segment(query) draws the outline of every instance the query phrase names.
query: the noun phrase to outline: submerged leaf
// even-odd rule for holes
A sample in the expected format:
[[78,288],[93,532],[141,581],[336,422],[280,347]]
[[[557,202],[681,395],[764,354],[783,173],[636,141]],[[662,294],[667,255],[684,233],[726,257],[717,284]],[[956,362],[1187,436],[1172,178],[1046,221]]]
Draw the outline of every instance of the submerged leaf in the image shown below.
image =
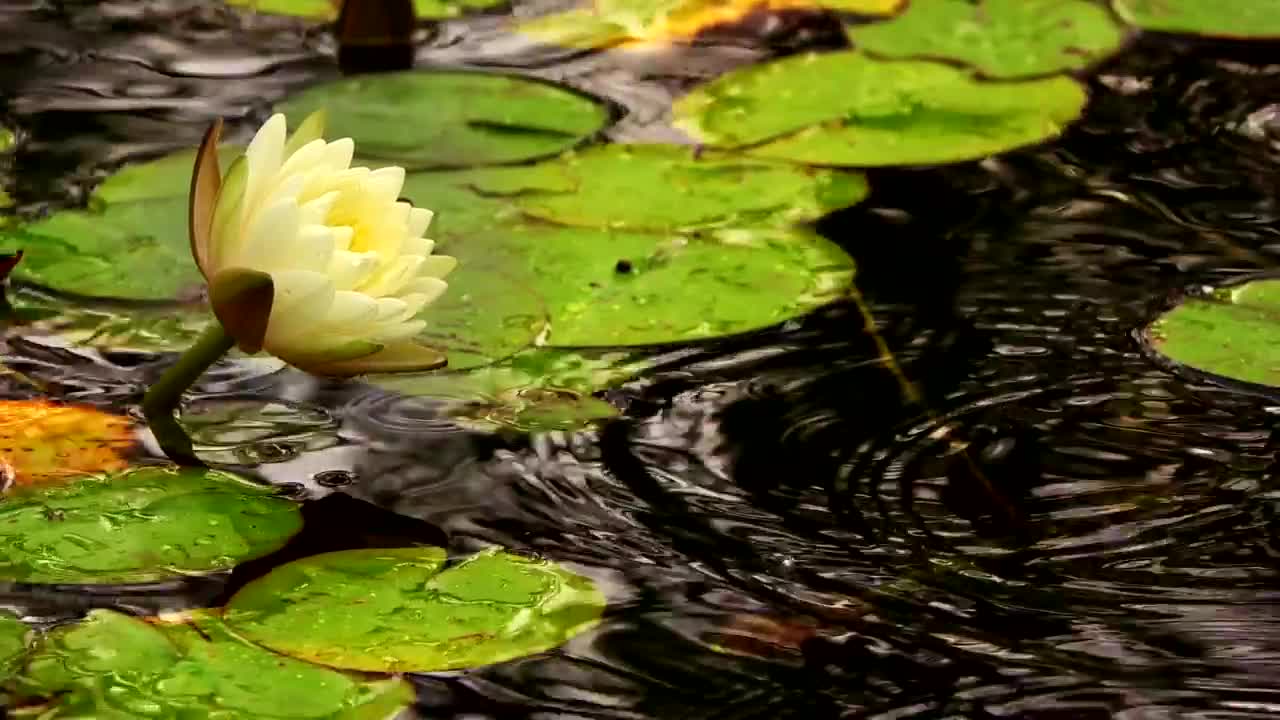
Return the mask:
[[1204,295],[1190,297],[1160,317],[1146,329],[1145,335],[1152,348],[1176,363],[1222,378],[1261,386],[1273,392],[1280,389],[1280,279],[1258,279]]
[[855,46],[881,57],[954,60],[975,67],[986,77],[1009,79],[1042,75],[1083,68],[1120,49],[1126,33],[1104,6],[1087,0],[913,0],[906,12],[886,22],[849,26],[848,33]]
[[550,650],[596,623],[606,602],[591,581],[548,562],[495,551],[482,553],[444,570],[445,552],[438,548],[417,548],[341,551],[314,556],[279,567],[245,586],[228,604],[223,616],[234,631],[277,652],[339,668],[383,672],[428,672],[489,664]]
[[[27,641],[30,631],[27,625],[7,611],[0,609],[0,685],[5,682],[26,653]],[[0,695],[1,702],[4,696]]]
[[876,166],[936,164],[976,159],[1055,137],[1083,111],[1087,98],[1084,88],[1072,79],[1063,77],[1029,81],[993,83],[979,81],[967,71],[937,63],[913,61],[877,61],[854,51],[795,56],[730,72],[682,97],[673,108],[677,125],[713,147],[744,148],[749,155],[823,165]]
[[317,110],[327,109],[330,137],[352,137],[362,157],[392,161],[408,167],[454,167],[519,161],[557,154],[600,130],[610,117],[606,108],[590,98],[550,84],[520,78],[481,73],[416,71],[353,77],[308,88],[288,99],[277,108],[295,122]]
[[91,408],[59,404],[42,400],[0,400],[0,474],[0,488],[10,482],[18,486],[41,484],[70,478],[86,473],[120,470],[128,465],[123,454],[135,445],[133,421],[126,417],[105,413]]
[[235,635],[210,611],[197,611],[183,622],[146,621],[109,610],[92,610],[83,622],[56,628],[40,641],[15,685],[24,704],[43,703],[41,718],[100,718],[109,720],[143,717],[219,720],[236,718],[343,720],[388,720],[413,701],[413,688],[402,679],[363,679],[282,656],[256,646]]
[[295,502],[276,496],[271,489],[248,483],[230,474],[207,470],[146,467],[101,477],[85,476],[67,484],[18,489],[0,502],[0,576],[3,580],[50,584],[126,584],[150,582],[228,569],[236,563],[268,554],[282,546],[301,526],[301,516]]

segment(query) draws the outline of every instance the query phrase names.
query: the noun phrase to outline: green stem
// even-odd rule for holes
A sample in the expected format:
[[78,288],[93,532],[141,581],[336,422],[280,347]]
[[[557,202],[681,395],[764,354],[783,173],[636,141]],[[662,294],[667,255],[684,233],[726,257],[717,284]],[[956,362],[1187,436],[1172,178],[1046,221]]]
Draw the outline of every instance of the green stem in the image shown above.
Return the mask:
[[225,333],[220,323],[215,321],[206,329],[195,343],[146,392],[142,404],[143,412],[162,451],[172,460],[182,465],[204,466],[195,455],[191,439],[175,419],[175,413],[183,392],[193,385],[202,374],[234,346],[235,341]]

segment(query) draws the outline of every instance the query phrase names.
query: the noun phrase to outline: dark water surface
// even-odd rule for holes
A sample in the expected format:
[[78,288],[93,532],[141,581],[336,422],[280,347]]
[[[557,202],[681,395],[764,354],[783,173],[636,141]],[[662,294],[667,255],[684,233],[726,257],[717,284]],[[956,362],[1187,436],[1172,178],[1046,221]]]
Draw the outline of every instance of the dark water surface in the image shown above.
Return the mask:
[[[873,198],[819,224],[859,261],[859,283],[880,333],[870,335],[857,305],[837,305],[783,328],[666,355],[656,370],[609,396],[628,416],[594,433],[499,437],[460,430],[436,416],[430,403],[251,363],[224,366],[201,386],[208,398],[276,399],[278,412],[210,430],[199,440],[225,449],[214,459],[316,499],[302,551],[431,540],[460,553],[493,543],[542,553],[596,578],[612,601],[605,623],[556,652],[480,670],[418,677],[423,718],[471,718],[1262,717],[1280,713],[1280,486],[1276,461],[1280,405],[1167,374],[1144,357],[1131,334],[1171,291],[1274,266],[1280,258],[1280,66],[1275,45],[1230,46],[1148,37],[1094,75],[1089,115],[1050,146],[943,169],[872,171]],[[316,27],[173,2],[10,2],[0,4],[0,121],[24,133],[11,184],[23,214],[82,203],[95,181],[123,161],[195,144],[210,119],[225,115],[242,137],[289,91],[335,74],[332,40]],[[666,54],[611,58],[521,45],[484,17],[444,24],[421,40],[419,66],[479,67],[538,75],[611,99],[626,111],[611,139],[678,141],[661,115],[674,93],[730,67],[836,38],[829,23],[802,17],[760,19],[750,32]],[[62,397],[118,409],[132,405],[168,360],[157,356],[90,356],[11,337],[4,360]],[[0,600],[54,620],[90,603],[145,609],[217,602],[251,567],[229,578],[117,598],[13,592]],[[2,376],[5,397],[37,395],[24,381]],[[876,337],[891,349],[898,367],[882,364]]]

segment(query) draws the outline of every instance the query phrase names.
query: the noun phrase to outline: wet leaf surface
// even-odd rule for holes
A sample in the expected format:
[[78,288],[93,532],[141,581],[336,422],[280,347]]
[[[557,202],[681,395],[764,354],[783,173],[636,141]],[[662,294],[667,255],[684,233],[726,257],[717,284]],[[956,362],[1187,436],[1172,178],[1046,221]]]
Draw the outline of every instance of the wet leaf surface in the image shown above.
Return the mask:
[[107,306],[96,307],[88,303],[67,301],[41,293],[20,289],[11,298],[18,333],[30,337],[50,336],[75,345],[107,351],[166,352],[186,350],[213,319],[209,310],[202,304],[165,307],[137,306],[133,307]]
[[962,63],[978,69],[983,76],[1004,79],[1037,76],[1083,68],[1096,62],[1122,47],[1126,33],[1104,6],[1089,0],[914,0],[903,14],[885,22],[851,26],[847,32],[855,46],[883,58],[941,59]]
[[634,44],[657,45],[690,41],[708,29],[740,22],[750,15],[764,11],[811,10],[827,9],[862,15],[886,15],[898,10],[905,0],[596,0],[591,6],[522,21],[517,26],[520,31],[540,41],[576,48],[593,48]]
[[272,653],[235,636],[211,611],[196,611],[185,623],[149,622],[109,610],[93,610],[84,621],[52,630],[37,646],[16,684],[22,703],[43,718],[169,718],[187,720],[231,720],[235,718],[310,718],[338,720],[387,720],[413,701],[413,688],[401,679],[365,680]]
[[128,465],[124,455],[135,446],[134,422],[127,417],[106,413],[87,407],[67,405],[41,400],[0,400],[0,470],[4,475],[0,487],[10,483],[17,486],[32,485],[61,481],[86,473],[120,470]]
[[861,174],[796,167],[789,164],[721,156],[699,155],[690,146],[656,145],[607,145],[567,155],[559,159],[529,166],[478,171],[471,175],[470,186],[487,197],[509,197],[524,214],[567,225],[638,230],[685,230],[719,226],[746,227],[782,226],[811,221],[832,211],[857,204],[867,195],[867,184]]
[[311,87],[286,100],[278,107],[296,123],[316,110],[327,110],[328,138],[353,137],[361,156],[392,161],[411,168],[468,166],[521,161],[555,154],[573,146],[600,130],[609,119],[609,111],[597,101],[554,85],[518,78],[491,74],[459,72],[407,72],[355,77]]
[[[26,641],[29,631],[28,626],[12,614],[4,610],[0,610],[0,683],[4,682],[16,669],[26,652]],[[4,696],[0,694],[0,702]]]
[[[226,0],[232,5],[262,13],[288,15],[328,20],[337,18],[340,0]],[[473,9],[481,9],[505,4],[505,0],[414,0],[415,13],[419,19],[438,19],[454,17]]]
[[68,484],[21,488],[0,499],[0,545],[7,550],[0,558],[0,579],[39,584],[124,584],[143,583],[227,569],[241,561],[259,557],[280,548],[302,525],[297,504],[276,496],[271,489],[241,481],[230,474],[208,470],[147,467],[99,477],[89,475]]
[[187,231],[187,199],[183,195],[136,202],[107,204],[101,211],[69,210],[57,212],[45,219],[14,229],[0,231],[0,252],[25,251],[24,259],[14,271],[14,278],[63,292],[92,297],[144,300],[169,300],[192,293],[204,283],[190,255]]
[[644,362],[630,361],[624,353],[603,353],[593,354],[558,349],[530,349],[492,366],[461,372],[374,375],[362,377],[363,381],[397,393],[450,400],[446,414],[465,427],[481,430],[505,428],[528,432],[575,431],[588,427],[598,421],[620,415],[616,407],[592,395],[626,381],[643,370]]
[[1269,387],[1273,389],[1280,387],[1280,279],[1262,279],[1229,288],[1225,288],[1204,296],[1191,297],[1156,320],[1145,332],[1153,348],[1171,360],[1209,374]]
[[316,556],[282,566],[260,579],[248,584],[230,600],[224,615],[229,626],[246,637],[276,651],[329,666],[366,671],[423,672],[470,667],[499,662],[552,649],[597,622],[606,600],[589,580],[547,562],[495,551],[482,553],[444,570],[445,552],[438,548],[417,548],[343,551]]
[[1186,33],[1233,38],[1280,38],[1280,0],[1114,0],[1115,11],[1126,21],[1147,30],[1176,33]]
[[[188,198],[196,152],[194,148],[173,153],[151,160],[127,165],[108,176],[92,193],[91,198],[103,203],[117,203],[164,198]],[[227,145],[219,148],[219,166],[225,172],[232,162],[243,153],[243,147]]]
[[1087,97],[1083,87],[1067,77],[999,83],[981,82],[965,70],[933,62],[874,60],[854,51],[799,55],[730,72],[680,99],[674,109],[677,125],[708,145],[719,147],[755,146],[745,151],[754,156],[825,165],[873,166],[937,164],[975,159],[1054,138],[1083,110]]

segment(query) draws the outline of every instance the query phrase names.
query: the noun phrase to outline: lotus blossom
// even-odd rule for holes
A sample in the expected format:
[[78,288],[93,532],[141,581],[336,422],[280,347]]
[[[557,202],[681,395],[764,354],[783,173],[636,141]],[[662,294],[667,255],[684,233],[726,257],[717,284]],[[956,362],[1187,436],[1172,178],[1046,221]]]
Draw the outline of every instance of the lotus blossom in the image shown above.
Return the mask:
[[216,152],[221,123],[210,128],[198,154],[192,183],[190,229],[193,256],[207,281],[212,307],[225,332],[246,352],[265,351],[301,369],[322,375],[348,375],[379,370],[421,369],[443,364],[440,353],[412,342],[425,325],[417,315],[448,289],[444,278],[457,264],[454,257],[432,254],[434,242],[424,237],[433,213],[398,199],[406,174],[402,167],[351,167],[355,145],[349,137],[329,142],[323,140],[323,115],[312,115],[288,138],[284,115],[274,115],[259,129],[244,154],[221,175]]

